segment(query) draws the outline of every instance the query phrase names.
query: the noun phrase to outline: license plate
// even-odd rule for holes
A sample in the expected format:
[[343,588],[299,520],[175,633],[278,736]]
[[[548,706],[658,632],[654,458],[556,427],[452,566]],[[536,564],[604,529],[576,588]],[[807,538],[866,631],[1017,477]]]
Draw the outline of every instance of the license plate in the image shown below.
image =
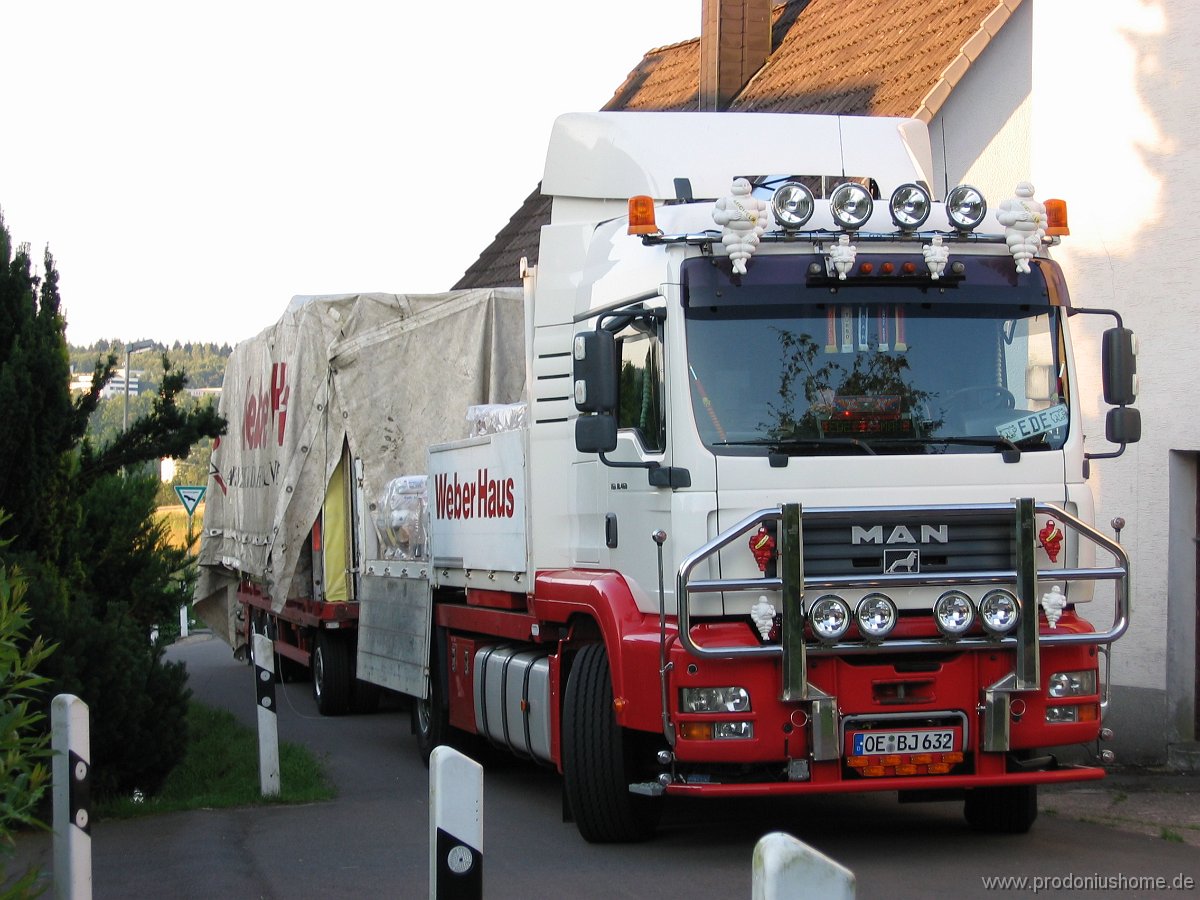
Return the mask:
[[853,732],[850,736],[850,753],[855,756],[932,753],[958,751],[958,732],[953,729],[925,729],[921,730],[880,730]]

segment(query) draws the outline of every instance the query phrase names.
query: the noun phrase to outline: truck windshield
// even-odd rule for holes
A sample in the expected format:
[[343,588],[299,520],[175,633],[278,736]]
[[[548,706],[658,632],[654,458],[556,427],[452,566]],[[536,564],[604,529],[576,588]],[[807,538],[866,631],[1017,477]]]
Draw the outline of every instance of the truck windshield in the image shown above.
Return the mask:
[[913,283],[829,285],[762,277],[760,283],[723,277],[709,261],[695,260],[709,269],[684,278],[688,371],[694,418],[701,438],[714,452],[733,454],[780,452],[790,455],[983,453],[1061,449],[1070,425],[1065,363],[1061,351],[1059,309],[1049,306],[1040,272],[1018,277],[991,263],[973,262],[955,286]]

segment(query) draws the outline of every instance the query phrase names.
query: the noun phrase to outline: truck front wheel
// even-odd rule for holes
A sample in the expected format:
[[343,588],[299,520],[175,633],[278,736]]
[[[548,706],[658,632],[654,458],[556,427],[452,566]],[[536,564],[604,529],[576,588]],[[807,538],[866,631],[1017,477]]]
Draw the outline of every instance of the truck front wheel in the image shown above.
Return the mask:
[[602,643],[584,646],[576,657],[567,682],[562,730],[564,785],[570,807],[582,837],[593,843],[644,841],[655,834],[662,812],[663,798],[631,794],[629,788],[635,768],[632,758],[632,741],[615,719],[610,666]]
[[414,697],[412,701],[412,729],[417,739],[418,751],[424,763],[428,766],[430,755],[437,746],[450,743],[449,737],[450,731],[448,710],[442,701],[442,693],[440,673],[435,666],[431,666],[428,696],[424,698]]
[[964,815],[969,825],[976,831],[995,833],[1025,833],[1029,831],[1038,814],[1036,785],[1021,785],[1010,787],[988,788],[978,788],[967,791],[964,808]]
[[349,709],[352,679],[352,664],[348,642],[325,631],[319,631],[311,657],[313,692],[320,714],[328,716],[343,716]]

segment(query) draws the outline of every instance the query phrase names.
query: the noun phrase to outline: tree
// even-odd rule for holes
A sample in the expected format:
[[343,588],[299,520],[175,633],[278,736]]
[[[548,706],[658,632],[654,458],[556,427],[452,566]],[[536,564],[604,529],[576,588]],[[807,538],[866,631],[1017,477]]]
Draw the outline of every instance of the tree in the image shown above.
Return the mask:
[[[34,671],[53,650],[41,638],[30,641],[28,607],[22,599],[28,583],[19,570],[12,570],[0,559],[0,760],[5,776],[0,783],[0,886],[8,880],[7,865],[12,833],[19,827],[45,827],[35,815],[49,782],[49,742],[43,726],[44,714],[37,710],[34,692],[46,680]],[[12,896],[32,895],[38,872],[31,870],[22,874],[8,889]],[[8,516],[0,509],[0,522]],[[4,542],[0,542],[0,552],[4,552]]]
[[44,661],[40,673],[50,680],[41,699],[46,710],[53,695],[65,691],[79,696],[91,707],[94,786],[98,793],[156,790],[184,751],[187,692],[183,667],[163,662],[163,648],[150,642],[151,625],[172,620],[178,609],[188,562],[181,551],[172,550],[154,517],[156,480],[135,474],[148,462],[164,457],[187,458],[193,444],[222,434],[225,425],[212,407],[180,404],[186,378],[163,357],[161,383],[146,412],[131,421],[129,430],[99,441],[87,436],[88,421],[99,407],[101,390],[116,370],[116,354],[94,357],[91,390],[72,399],[69,389],[69,360],[54,261],[47,249],[41,277],[34,274],[27,247],[14,248],[0,216],[0,406],[6,413],[5,429],[0,429],[0,507],[12,511],[9,521],[0,523],[0,538],[11,541],[7,556],[25,575],[32,633],[59,644],[61,650]]

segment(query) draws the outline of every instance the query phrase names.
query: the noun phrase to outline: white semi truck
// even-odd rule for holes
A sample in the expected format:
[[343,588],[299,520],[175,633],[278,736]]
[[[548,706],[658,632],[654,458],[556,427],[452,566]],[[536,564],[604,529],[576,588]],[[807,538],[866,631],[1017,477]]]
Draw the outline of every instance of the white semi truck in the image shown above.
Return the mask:
[[[214,455],[197,600],[237,647],[256,629],[270,634],[288,670],[311,666],[318,705],[327,714],[371,707],[380,687],[410,695],[418,747],[483,739],[561,771],[570,814],[588,841],[638,840],[654,833],[664,799],[892,790],[910,799],[963,797],[968,823],[984,830],[1025,831],[1035,819],[1037,784],[1103,777],[1103,767],[1068,763],[1053,748],[1088,744],[1099,757],[1110,646],[1129,624],[1129,562],[1118,542],[1093,526],[1090,460],[1114,456],[1140,436],[1133,337],[1115,312],[1075,307],[1050,249],[1066,231],[1065,204],[1036,200],[1029,184],[994,205],[967,184],[935,203],[929,137],[918,120],[753,114],[600,113],[563,115],[554,125],[542,185],[553,211],[521,290],[301,298],[280,322],[234,351],[221,404],[231,426]],[[1070,322],[1080,315],[1112,317],[1099,360],[1108,410],[1104,441],[1086,434]]]

